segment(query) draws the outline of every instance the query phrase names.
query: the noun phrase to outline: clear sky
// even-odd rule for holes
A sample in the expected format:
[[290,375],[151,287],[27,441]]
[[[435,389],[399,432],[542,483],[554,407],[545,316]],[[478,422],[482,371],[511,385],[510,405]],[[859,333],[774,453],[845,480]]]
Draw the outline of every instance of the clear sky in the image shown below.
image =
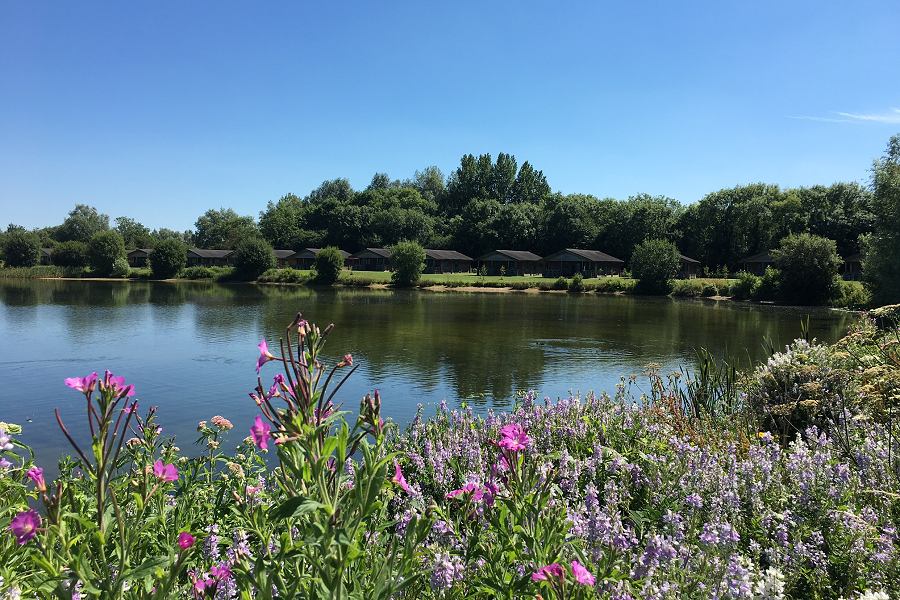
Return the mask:
[[346,177],[360,189],[377,170],[402,179],[433,163],[449,174],[463,153],[509,152],[543,170],[554,190],[623,198],[636,193],[666,194],[688,203],[715,189],[761,180],[786,186],[868,180],[868,168],[900,125],[900,2],[758,1],[660,2],[467,2],[201,2],[0,1],[0,225],[12,222],[32,227],[59,223],[75,203],[88,203],[113,216],[132,216],[152,227],[188,228],[207,208],[226,206],[256,217],[267,201],[289,192],[304,195],[326,178]]

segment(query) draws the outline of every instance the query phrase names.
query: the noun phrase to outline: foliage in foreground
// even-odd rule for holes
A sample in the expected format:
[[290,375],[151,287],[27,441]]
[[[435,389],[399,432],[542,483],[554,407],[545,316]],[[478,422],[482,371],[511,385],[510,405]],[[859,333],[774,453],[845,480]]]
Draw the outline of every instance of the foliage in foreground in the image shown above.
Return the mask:
[[[637,397],[637,381],[622,381],[614,394],[540,402],[532,392],[522,397],[512,412],[482,416],[441,407],[435,419],[416,418],[404,434],[382,420],[380,394],[366,395],[350,422],[333,401],[355,366],[349,354],[328,370],[318,361],[330,327],[322,331],[298,317],[288,328],[280,357],[261,342],[257,371],[271,362],[281,367],[269,386],[260,380],[251,397],[261,410],[233,454],[221,452],[233,423],[219,415],[198,424],[200,455],[189,459],[162,435],[155,409],[139,412],[132,387],[111,374],[68,379],[65,384],[82,393],[93,444],[77,447],[58,412],[60,427],[75,448],[76,458],[61,461],[59,480],[49,483],[16,438],[21,428],[0,423],[0,518],[9,528],[0,541],[0,593],[45,597],[164,598],[426,598],[517,597],[568,598],[886,598],[900,574],[897,533],[900,516],[895,411],[900,392],[900,337],[883,327],[893,313],[885,311],[832,347],[800,340],[740,381],[733,368],[706,357],[698,370],[665,376],[650,370],[646,392]],[[757,422],[778,409],[792,427],[757,434]],[[790,408],[815,399],[814,419],[804,422]],[[41,513],[27,508],[39,500]]]

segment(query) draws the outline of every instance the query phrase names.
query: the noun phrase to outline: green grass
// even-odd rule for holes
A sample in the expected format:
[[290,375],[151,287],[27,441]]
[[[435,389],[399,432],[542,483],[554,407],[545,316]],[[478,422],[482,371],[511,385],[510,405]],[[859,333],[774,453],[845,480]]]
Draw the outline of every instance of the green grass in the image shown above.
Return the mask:
[[0,278],[19,279],[49,278],[70,277],[80,277],[84,275],[85,269],[78,267],[63,267],[52,265],[39,265],[31,267],[6,267],[0,268]]

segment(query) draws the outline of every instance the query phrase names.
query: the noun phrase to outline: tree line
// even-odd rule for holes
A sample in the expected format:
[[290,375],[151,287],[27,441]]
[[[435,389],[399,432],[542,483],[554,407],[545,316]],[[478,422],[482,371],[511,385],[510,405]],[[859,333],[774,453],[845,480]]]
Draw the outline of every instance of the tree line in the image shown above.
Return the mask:
[[[408,240],[432,248],[457,250],[475,257],[497,248],[530,250],[542,256],[566,247],[600,249],[629,263],[635,246],[648,239],[666,239],[710,269],[736,271],[742,258],[774,247],[790,234],[808,233],[833,239],[841,257],[859,253],[867,236],[877,235],[877,219],[891,213],[883,204],[890,204],[892,175],[874,176],[870,186],[849,182],[784,189],[772,184],[754,183],[716,191],[687,206],[670,197],[639,194],[623,200],[554,192],[543,172],[511,155],[463,155],[457,168],[447,177],[434,165],[417,172],[411,179],[396,180],[383,173],[375,174],[366,188],[356,191],[347,179],[329,179],[303,197],[291,193],[269,202],[256,218],[225,208],[208,210],[197,218],[192,231],[152,230],[128,216],[111,219],[88,205],[77,205],[61,224],[33,231],[43,247],[59,247],[77,253],[73,245],[86,244],[99,231],[116,231],[127,248],[152,247],[169,238],[202,248],[234,248],[241,240],[259,236],[278,249],[336,246],[352,252],[364,247],[386,247]],[[892,173],[894,138],[885,157],[875,162],[881,173]],[[886,234],[878,238],[886,245],[900,235]],[[11,224],[5,235],[24,230]]]

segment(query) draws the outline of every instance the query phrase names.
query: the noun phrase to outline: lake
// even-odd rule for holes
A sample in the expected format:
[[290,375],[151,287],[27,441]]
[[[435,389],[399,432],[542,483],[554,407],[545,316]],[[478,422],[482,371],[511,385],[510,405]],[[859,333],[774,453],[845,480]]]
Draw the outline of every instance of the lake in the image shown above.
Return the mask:
[[[764,358],[763,341],[766,337],[780,347],[799,335],[802,320],[808,313],[812,335],[829,342],[841,337],[855,316],[825,309],[771,307],[740,303],[619,296],[507,293],[445,293],[356,289],[317,290],[298,287],[181,283],[0,280],[0,420],[24,425],[23,441],[32,444],[45,462],[68,450],[51,414],[58,406],[70,427],[83,432],[81,395],[63,386],[63,378],[108,369],[134,383],[142,406],[159,405],[159,419],[166,432],[176,435],[184,450],[194,441],[196,422],[220,413],[235,422],[234,443],[245,435],[257,408],[247,395],[255,386],[256,345],[263,336],[273,343],[298,311],[323,327],[332,321],[337,326],[326,347],[333,359],[349,352],[360,367],[338,396],[353,410],[363,394],[377,387],[383,395],[384,414],[405,425],[422,402],[430,415],[442,399],[452,407],[464,402],[478,410],[509,407],[516,392],[532,389],[552,398],[579,391],[612,391],[621,376],[640,374],[648,363],[658,364],[664,373],[692,364],[695,348],[705,347],[720,355]],[[270,365],[263,373],[267,383],[276,370]]]

